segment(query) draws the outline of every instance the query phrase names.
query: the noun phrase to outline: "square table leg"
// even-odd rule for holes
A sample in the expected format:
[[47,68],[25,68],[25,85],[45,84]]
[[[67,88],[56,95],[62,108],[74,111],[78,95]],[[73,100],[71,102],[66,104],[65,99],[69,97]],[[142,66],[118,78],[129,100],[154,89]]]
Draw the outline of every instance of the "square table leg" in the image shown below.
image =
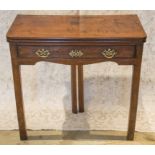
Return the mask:
[[71,65],[71,87],[72,101],[72,111],[73,113],[77,113],[78,112],[77,109],[77,86],[76,81],[77,79],[76,74],[77,76],[76,71],[76,65]]
[[25,122],[24,109],[22,95],[21,80],[20,69],[20,65],[16,63],[18,62],[14,61],[16,60],[12,60],[12,66],[13,74],[14,84],[15,94],[16,102],[17,114],[19,127],[20,137],[21,140],[25,140],[27,139],[27,135]]
[[84,112],[84,93],[83,88],[84,90],[83,81],[83,65],[78,65],[78,94],[79,108],[79,112]]
[[127,136],[127,140],[133,140],[134,138],[135,127],[136,121],[137,108],[138,104],[138,100],[139,88],[140,79],[141,63],[142,56],[143,46],[141,45],[137,45],[136,48],[137,52],[137,56],[138,60],[136,64],[134,65],[133,66],[133,72],[132,83],[131,100],[130,108],[129,117],[128,131]]

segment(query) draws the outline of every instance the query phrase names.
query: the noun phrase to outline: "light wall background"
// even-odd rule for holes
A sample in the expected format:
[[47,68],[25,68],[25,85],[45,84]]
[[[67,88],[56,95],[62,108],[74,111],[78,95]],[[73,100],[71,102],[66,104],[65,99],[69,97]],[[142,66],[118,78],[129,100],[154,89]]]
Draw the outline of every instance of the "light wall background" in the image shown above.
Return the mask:
[[[33,66],[22,66],[22,71],[23,93],[25,108],[27,128],[30,129],[47,129],[70,130],[121,130],[126,131],[127,129],[129,106],[132,70],[131,66],[120,66],[112,62],[101,63],[84,66],[84,74],[85,112],[77,115],[71,113],[71,107],[70,76],[70,66],[44,62],[40,62]],[[18,129],[15,100],[14,96],[13,81],[11,66],[9,47],[6,38],[6,33],[17,14],[69,14],[67,15],[76,14],[84,15],[105,14],[138,14],[144,28],[148,36],[147,41],[144,46],[144,50],[142,66],[140,91],[139,98],[139,104],[138,108],[136,130],[139,131],[155,131],[155,11],[0,11],[0,130],[7,130]]]

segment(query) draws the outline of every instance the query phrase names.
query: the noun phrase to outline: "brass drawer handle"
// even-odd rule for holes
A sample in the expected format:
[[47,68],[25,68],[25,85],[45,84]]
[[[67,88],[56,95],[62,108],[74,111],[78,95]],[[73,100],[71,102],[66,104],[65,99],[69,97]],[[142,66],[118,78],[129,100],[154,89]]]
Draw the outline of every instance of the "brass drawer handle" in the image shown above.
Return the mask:
[[108,48],[110,49],[105,49],[102,53],[102,54],[104,57],[109,59],[114,57],[117,53],[118,52],[114,49],[112,49]]
[[70,56],[73,57],[81,57],[83,54],[84,53],[80,50],[71,50],[69,53]]
[[37,56],[44,58],[48,57],[50,54],[49,50],[43,49],[39,49],[35,52]]

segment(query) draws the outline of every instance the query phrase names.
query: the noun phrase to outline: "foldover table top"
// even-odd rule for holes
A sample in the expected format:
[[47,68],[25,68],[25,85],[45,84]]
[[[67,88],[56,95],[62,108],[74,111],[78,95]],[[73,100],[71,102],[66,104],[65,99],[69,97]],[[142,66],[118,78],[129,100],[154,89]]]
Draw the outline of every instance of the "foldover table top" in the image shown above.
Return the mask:
[[142,26],[137,15],[17,15],[17,16],[7,34],[7,37],[8,41],[14,40],[17,39],[140,39],[144,41],[145,41],[146,35],[145,31],[144,31]]

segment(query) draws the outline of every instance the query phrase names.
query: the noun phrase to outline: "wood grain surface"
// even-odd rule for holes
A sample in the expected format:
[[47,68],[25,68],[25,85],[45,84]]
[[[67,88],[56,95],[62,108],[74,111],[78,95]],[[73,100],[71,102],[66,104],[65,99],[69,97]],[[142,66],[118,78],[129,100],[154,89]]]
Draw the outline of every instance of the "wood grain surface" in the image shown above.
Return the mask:
[[103,15],[85,16],[71,15],[67,16],[57,15],[18,15],[12,25],[7,35],[8,40],[11,39],[41,39],[72,38],[92,38],[99,39],[104,38],[102,39],[121,38],[141,38],[145,39],[146,35],[142,27],[137,15]]

